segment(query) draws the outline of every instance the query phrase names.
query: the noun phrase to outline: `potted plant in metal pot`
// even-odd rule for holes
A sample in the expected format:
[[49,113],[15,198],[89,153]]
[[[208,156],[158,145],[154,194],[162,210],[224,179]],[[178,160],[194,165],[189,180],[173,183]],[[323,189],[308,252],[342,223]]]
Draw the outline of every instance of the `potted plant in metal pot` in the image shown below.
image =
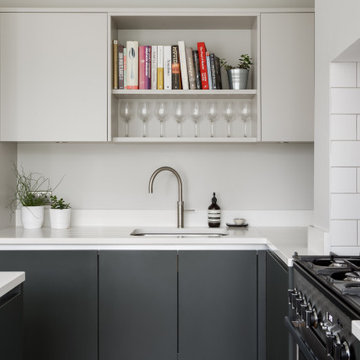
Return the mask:
[[56,229],[66,229],[70,227],[71,211],[70,203],[67,203],[61,198],[58,199],[57,196],[54,195],[50,197],[51,202],[50,205],[50,220],[51,228]]
[[249,72],[253,63],[253,59],[247,54],[242,54],[237,65],[235,66],[229,65],[225,59],[221,59],[221,66],[227,71],[230,89],[247,89],[248,78]]
[[15,201],[16,205],[21,204],[21,218],[24,229],[38,229],[42,227],[44,220],[44,206],[48,204],[48,199],[46,194],[51,191],[49,179],[37,173],[26,173],[23,169],[19,170],[15,169],[16,179],[16,188]]

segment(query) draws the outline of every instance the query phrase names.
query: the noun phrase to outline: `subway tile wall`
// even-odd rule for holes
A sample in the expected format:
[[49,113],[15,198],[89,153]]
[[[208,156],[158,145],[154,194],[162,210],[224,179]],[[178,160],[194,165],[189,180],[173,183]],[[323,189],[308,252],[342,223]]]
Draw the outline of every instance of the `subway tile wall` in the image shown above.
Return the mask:
[[331,250],[342,255],[359,255],[360,251],[360,63],[352,62],[332,63],[330,67],[330,170],[330,232]]

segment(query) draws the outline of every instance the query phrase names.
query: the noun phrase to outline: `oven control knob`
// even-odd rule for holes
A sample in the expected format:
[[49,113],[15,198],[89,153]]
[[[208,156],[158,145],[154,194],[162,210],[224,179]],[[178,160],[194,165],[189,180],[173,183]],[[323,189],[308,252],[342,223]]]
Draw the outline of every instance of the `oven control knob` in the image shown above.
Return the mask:
[[336,336],[333,334],[329,332],[327,332],[326,335],[326,346],[327,354],[331,356],[333,355],[334,347],[334,345],[336,341]]
[[303,303],[303,299],[301,295],[301,294],[297,297],[296,297],[295,301],[295,305],[296,311],[300,316],[301,314],[301,304]]
[[300,304],[300,315],[301,319],[305,321],[306,317],[306,311],[308,308],[308,307],[307,303],[304,303]]
[[291,295],[291,303],[292,309],[295,309],[296,303],[296,299],[298,296],[298,294],[295,290]]
[[288,304],[291,305],[292,303],[292,296],[295,292],[296,294],[296,289],[288,289]]
[[347,342],[342,342],[344,343],[335,343],[334,346],[334,359],[337,360],[349,360],[350,358],[350,350],[349,346]]
[[318,318],[315,307],[314,309],[309,309],[305,310],[305,320],[306,326],[307,328],[312,327],[317,328],[318,324]]

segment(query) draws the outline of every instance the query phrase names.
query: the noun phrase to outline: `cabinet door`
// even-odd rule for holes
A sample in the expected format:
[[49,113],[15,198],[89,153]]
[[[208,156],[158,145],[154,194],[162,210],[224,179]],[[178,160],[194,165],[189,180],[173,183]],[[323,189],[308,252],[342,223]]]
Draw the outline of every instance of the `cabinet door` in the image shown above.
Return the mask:
[[176,360],[177,349],[177,251],[101,251],[99,257],[99,360],[117,360],[121,359],[142,360]]
[[266,360],[287,360],[289,356],[289,334],[284,324],[284,318],[287,314],[288,310],[287,296],[288,282],[288,271],[285,265],[281,261],[269,253],[267,253],[266,260],[266,333],[267,337],[266,342]]
[[180,359],[189,360],[215,360],[222,359],[233,360],[244,359],[253,360],[257,359],[257,256],[255,251],[181,251],[179,255],[179,347]]
[[5,141],[107,141],[107,15],[92,13],[2,13],[0,17],[0,119],[1,123],[0,140]]
[[261,14],[261,93],[262,141],[313,141],[314,113],[314,14],[308,13]]
[[91,251],[0,251],[0,271],[26,271],[26,280],[24,284],[24,359],[31,360],[97,360],[97,252]]

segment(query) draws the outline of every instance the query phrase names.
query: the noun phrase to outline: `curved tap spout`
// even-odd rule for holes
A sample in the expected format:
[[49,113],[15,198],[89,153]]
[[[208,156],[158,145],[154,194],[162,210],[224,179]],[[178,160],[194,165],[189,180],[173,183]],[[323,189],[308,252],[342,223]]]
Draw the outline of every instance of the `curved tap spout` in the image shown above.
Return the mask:
[[184,210],[183,193],[183,189],[182,180],[178,172],[174,169],[170,167],[166,166],[158,168],[154,171],[150,178],[149,183],[148,190],[149,188],[149,193],[153,193],[153,184],[156,177],[160,172],[164,171],[168,171],[174,174],[177,179],[178,183],[178,192],[177,213],[177,227],[179,228],[183,228],[184,226]]

